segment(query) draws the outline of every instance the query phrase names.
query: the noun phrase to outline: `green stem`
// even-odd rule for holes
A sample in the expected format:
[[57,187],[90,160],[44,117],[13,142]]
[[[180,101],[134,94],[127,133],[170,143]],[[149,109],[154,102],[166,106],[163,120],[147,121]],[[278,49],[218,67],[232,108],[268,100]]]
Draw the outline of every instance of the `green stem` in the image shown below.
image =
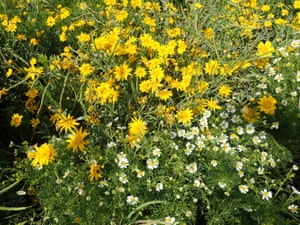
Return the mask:
[[50,85],[50,82],[48,82],[45,88],[41,97],[41,100],[40,105],[36,114],[38,116],[43,106],[43,101],[44,103],[45,96],[47,93],[48,86]]
[[141,205],[131,212],[127,217],[127,219],[130,219],[135,213],[141,209],[150,205],[157,204],[161,204],[166,202],[164,201],[151,201],[147,202]]
[[28,209],[32,207],[33,206],[21,207],[10,207],[0,206],[0,211],[20,211]]
[[6,187],[1,190],[0,191],[0,195],[8,191],[14,187],[20,182],[23,180],[21,179],[16,180],[14,183],[13,183]]
[[63,97],[65,90],[69,75],[69,73],[68,73],[65,78],[64,81],[62,90],[60,95],[59,102],[59,108],[62,109],[62,105]]
[[83,101],[84,101],[83,91],[84,85],[85,84],[82,84],[79,91],[79,97],[78,101],[81,106],[82,109],[84,114],[84,118],[86,119],[87,117],[87,110],[85,105]]

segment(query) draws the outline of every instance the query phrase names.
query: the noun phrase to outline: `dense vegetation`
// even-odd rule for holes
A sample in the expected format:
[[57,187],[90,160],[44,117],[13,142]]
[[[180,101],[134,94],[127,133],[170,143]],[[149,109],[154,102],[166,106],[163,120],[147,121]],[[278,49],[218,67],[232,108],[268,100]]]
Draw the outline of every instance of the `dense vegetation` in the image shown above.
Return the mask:
[[60,1],[8,0],[0,3],[0,215],[2,224],[161,224],[254,225],[300,224],[298,209],[300,197],[299,165],[300,93],[300,1],[215,0],[191,1],[95,0],[86,2],[65,0]]

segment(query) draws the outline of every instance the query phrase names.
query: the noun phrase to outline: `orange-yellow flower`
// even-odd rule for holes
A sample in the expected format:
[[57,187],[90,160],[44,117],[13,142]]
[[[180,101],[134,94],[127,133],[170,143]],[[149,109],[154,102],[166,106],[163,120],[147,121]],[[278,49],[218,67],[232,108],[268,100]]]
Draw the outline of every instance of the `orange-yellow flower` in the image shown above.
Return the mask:
[[13,73],[13,70],[10,68],[9,68],[6,73],[7,74],[5,74],[8,79]]
[[141,0],[131,0],[131,4],[132,8],[136,9],[138,6],[138,8],[142,8],[143,1]]
[[89,64],[90,63],[83,63],[80,67],[79,69],[82,76],[85,77],[93,73],[94,71],[94,67]]
[[187,47],[186,43],[182,40],[178,40],[177,42],[178,46],[177,50],[178,54],[182,54],[186,51]]
[[55,119],[57,119],[56,124],[56,130],[64,130],[65,132],[66,133],[75,129],[78,124],[79,126],[79,123],[69,114],[66,116],[65,114],[61,114]]
[[176,115],[176,118],[178,122],[183,124],[183,125],[187,124],[191,122],[193,118],[193,113],[191,109],[187,108],[188,109],[180,110],[178,111]]
[[274,114],[277,107],[276,106],[277,101],[274,97],[270,96],[264,96],[262,97],[258,100],[259,108],[260,111],[266,113],[264,114],[272,115]]
[[269,41],[264,42],[266,43],[261,42],[258,44],[257,49],[256,55],[259,56],[267,57],[271,57],[273,52],[275,51],[275,50],[271,42]]
[[293,4],[294,8],[296,9],[300,9],[300,0],[295,0]]
[[1,100],[2,96],[6,95],[8,93],[8,89],[7,88],[3,88],[1,89],[0,90],[0,98]]
[[90,35],[86,33],[81,32],[80,34],[75,37],[77,38],[79,42],[84,43],[85,42],[89,42],[90,40]]
[[120,65],[115,68],[115,72],[114,73],[116,80],[120,81],[123,80],[127,80],[127,79],[130,74],[132,70],[128,65],[124,63],[125,64]]
[[25,94],[28,98],[34,98],[38,96],[38,91],[39,93],[38,89],[34,88],[30,88]]
[[229,97],[232,91],[230,87],[227,85],[221,85],[218,90],[218,94],[221,96],[226,98]]
[[34,129],[38,128],[37,127],[40,123],[40,119],[38,118],[32,118],[31,120],[32,128]]
[[121,22],[125,20],[128,16],[128,12],[125,10],[117,10],[115,13],[116,20],[119,22]]
[[220,105],[218,105],[217,101],[211,98],[212,99],[206,100],[205,105],[208,109],[214,111],[218,110],[222,108]]
[[36,144],[34,147],[35,151],[31,151],[27,152],[27,156],[29,159],[33,159],[33,161],[31,163],[32,166],[38,167],[42,167],[43,165],[47,165],[53,161],[54,161],[56,154],[56,152],[54,148],[51,144],[45,143],[38,147]]
[[142,67],[138,66],[135,70],[134,74],[138,77],[141,78],[145,77],[147,74],[146,69]]
[[132,118],[130,123],[128,125],[129,130],[128,132],[130,136],[141,138],[146,134],[147,130],[147,126],[145,122],[141,119],[137,118]]
[[218,73],[219,69],[219,63],[215,60],[209,60],[209,61],[205,63],[205,72],[209,75],[216,75]]
[[161,90],[159,90],[155,92],[156,97],[157,97],[162,100],[165,101],[169,99],[171,97],[172,97],[173,94],[171,90],[165,89]]
[[78,152],[78,150],[82,151],[83,153],[85,150],[86,146],[89,142],[84,139],[90,134],[86,131],[81,129],[83,128],[81,126],[80,129],[75,129],[69,137],[69,139],[65,142],[69,143],[67,146],[67,148],[71,148],[73,151],[74,152]]
[[253,109],[248,106],[245,105],[241,110],[242,115],[243,119],[244,119],[249,122],[251,123],[255,123],[259,117],[259,112],[257,112]]
[[115,0],[104,0],[104,3],[108,6],[112,6],[116,4],[118,2]]
[[55,25],[56,21],[54,17],[50,16],[48,16],[46,23],[47,26],[49,27],[53,27]]
[[91,181],[95,180],[95,181],[99,180],[102,176],[100,169],[100,165],[96,162],[93,162],[93,163],[89,165],[89,180]]
[[25,79],[27,79],[32,78],[30,79],[34,80],[36,76],[41,74],[43,71],[43,67],[37,67],[35,66],[37,62],[36,58],[31,58],[30,61],[30,67],[26,68],[23,69],[27,72]]
[[23,115],[18,114],[20,113],[16,113],[12,115],[10,123],[11,126],[18,127],[20,126],[22,121]]

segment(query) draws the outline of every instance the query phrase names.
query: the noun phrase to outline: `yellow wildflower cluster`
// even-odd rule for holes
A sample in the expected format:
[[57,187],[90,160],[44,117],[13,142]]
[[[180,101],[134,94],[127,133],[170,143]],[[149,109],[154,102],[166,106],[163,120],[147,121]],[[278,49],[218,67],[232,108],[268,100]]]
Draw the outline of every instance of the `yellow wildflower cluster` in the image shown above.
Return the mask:
[[73,152],[78,152],[78,150],[82,152],[84,152],[89,142],[85,139],[89,134],[87,131],[82,129],[82,127],[81,126],[78,130],[77,126],[80,126],[79,122],[75,119],[74,119],[72,115],[63,113],[57,113],[52,115],[51,119],[54,124],[55,122],[55,126],[57,131],[64,131],[64,133],[70,133],[68,134],[68,138],[66,141],[67,145],[67,149],[68,148],[73,150]]
[[128,143],[132,146],[136,145],[140,140],[142,138],[143,138],[147,131],[147,126],[145,122],[141,119],[137,118],[132,118],[130,123],[128,125],[128,134],[127,139]]
[[56,152],[52,144],[45,143],[40,146],[35,145],[34,147],[34,151],[31,151],[31,150],[27,152],[27,157],[30,159],[32,159],[31,165],[35,167],[42,167],[46,165],[47,165],[55,160]]
[[[7,116],[12,131],[30,128],[31,142],[38,143],[50,136],[49,141],[27,149],[26,169],[48,192],[46,202],[50,204],[49,221],[57,221],[61,224],[88,222],[105,224],[138,223],[139,217],[158,211],[160,220],[154,222],[164,224],[194,224],[190,203],[198,201],[195,196],[200,196],[212,203],[209,210],[219,210],[219,204],[224,197],[231,205],[223,215],[209,212],[207,218],[214,214],[219,222],[234,208],[238,216],[237,223],[243,223],[241,214],[245,213],[252,221],[264,224],[273,222],[262,220],[271,214],[263,210],[264,202],[281,195],[284,184],[269,176],[271,170],[282,176],[289,153],[276,151],[266,130],[278,129],[277,113],[289,105],[295,106],[299,101],[300,72],[298,59],[300,46],[298,35],[300,28],[300,0],[293,0],[288,4],[282,3],[270,4],[266,1],[242,0],[186,2],[187,9],[181,9],[166,1],[128,0],[75,1],[74,5],[64,6],[68,1],[55,5],[50,1],[14,0],[9,3],[15,7],[2,13],[0,7],[0,37],[8,42],[0,49],[0,59],[4,61],[0,66],[0,104],[8,107]],[[132,217],[132,208],[154,203],[154,197],[168,203],[166,209],[160,210],[160,203]],[[297,213],[297,206],[292,200],[292,194],[287,201],[281,200],[286,212]],[[61,201],[67,201],[68,209],[62,213],[53,204]],[[9,102],[13,100],[23,103],[20,111]],[[42,172],[51,175],[48,182],[40,177]],[[252,218],[251,210],[263,214],[256,218]],[[275,214],[280,207],[273,206],[274,201],[269,207]],[[27,169],[30,165],[43,170]],[[74,199],[79,200],[80,204],[74,205]],[[106,212],[106,208],[112,208],[112,212]],[[276,196],[271,194],[278,188]],[[50,198],[53,193],[57,201]],[[167,210],[175,212],[173,217]],[[229,225],[233,221],[223,221]],[[134,218],[138,221],[128,221]]]

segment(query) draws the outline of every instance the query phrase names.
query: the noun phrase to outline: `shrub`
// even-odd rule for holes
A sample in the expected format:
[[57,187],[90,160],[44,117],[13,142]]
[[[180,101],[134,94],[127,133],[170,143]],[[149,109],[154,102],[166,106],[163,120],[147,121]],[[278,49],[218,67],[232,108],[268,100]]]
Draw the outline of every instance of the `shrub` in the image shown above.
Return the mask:
[[[292,185],[298,166],[293,163],[293,152],[282,145],[272,135],[273,131],[281,128],[280,112],[290,108],[297,110],[300,77],[298,57],[300,47],[298,1],[288,4],[278,3],[271,5],[251,1],[189,2],[186,9],[178,10],[173,4],[137,0],[127,1],[105,0],[91,3],[78,2],[76,6],[28,1],[22,5],[16,1],[16,10],[0,15],[3,39],[12,38],[8,46],[16,43],[13,48],[5,47],[5,63],[1,68],[4,74],[1,101],[14,95],[23,97],[21,102],[24,106],[22,111],[13,110],[6,112],[14,129],[22,128],[24,122],[31,125],[32,139],[26,138],[17,152],[27,155],[18,165],[18,176],[26,179],[29,189],[34,190],[44,209],[43,224],[193,224],[198,214],[202,214],[207,224],[294,224],[300,220],[297,213],[298,201],[298,190]],[[38,25],[26,31],[30,20]],[[28,52],[24,53],[16,46],[23,46]],[[16,88],[24,85],[25,89],[18,93]],[[26,32],[25,39],[19,36]]]

